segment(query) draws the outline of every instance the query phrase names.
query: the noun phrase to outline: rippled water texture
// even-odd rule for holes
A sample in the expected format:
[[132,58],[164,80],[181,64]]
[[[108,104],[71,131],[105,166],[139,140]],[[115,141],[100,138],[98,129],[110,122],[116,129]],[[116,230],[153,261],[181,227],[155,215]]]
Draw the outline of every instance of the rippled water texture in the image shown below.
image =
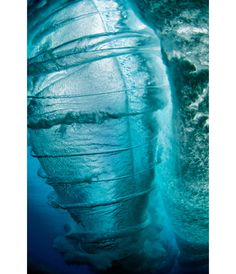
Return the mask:
[[28,170],[29,174],[28,193],[29,263],[31,270],[44,267],[43,273],[89,273],[93,271],[115,271],[139,273],[189,273],[195,269],[201,269],[206,264],[207,236],[206,216],[201,212],[207,202],[196,199],[193,205],[194,181],[186,180],[180,171],[178,152],[180,147],[176,135],[174,118],[177,106],[174,93],[171,87],[169,71],[164,64],[160,41],[154,30],[141,20],[136,6],[128,1],[102,0],[93,0],[71,1],[59,0],[57,1],[29,1],[28,13],[28,127],[29,143]]

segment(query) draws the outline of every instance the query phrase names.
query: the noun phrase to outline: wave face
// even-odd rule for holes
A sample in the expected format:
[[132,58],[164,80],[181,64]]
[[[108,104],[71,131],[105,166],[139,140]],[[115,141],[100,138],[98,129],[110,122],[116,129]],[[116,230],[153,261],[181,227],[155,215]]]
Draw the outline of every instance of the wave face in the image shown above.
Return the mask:
[[55,192],[49,200],[52,205],[66,210],[72,218],[71,225],[66,228],[66,235],[58,238],[55,243],[56,248],[62,253],[68,262],[89,263],[100,269],[106,269],[116,263],[127,270],[136,272],[141,271],[162,270],[170,265],[171,250],[167,243],[161,240],[162,225],[157,187],[156,174],[156,167],[162,148],[159,144],[162,129],[165,123],[161,122],[161,116],[165,112],[166,124],[170,123],[172,107],[169,85],[165,67],[162,61],[159,40],[151,28],[141,21],[128,1],[109,0],[105,1],[97,0],[69,1],[59,0],[53,1],[29,2],[28,79],[28,124],[32,154],[39,160],[48,184],[52,186]]

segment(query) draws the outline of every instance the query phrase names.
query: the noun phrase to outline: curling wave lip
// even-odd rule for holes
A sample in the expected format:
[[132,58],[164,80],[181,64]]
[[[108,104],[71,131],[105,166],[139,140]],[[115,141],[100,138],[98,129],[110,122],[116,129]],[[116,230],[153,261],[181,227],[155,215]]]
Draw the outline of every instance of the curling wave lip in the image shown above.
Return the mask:
[[[109,268],[113,262],[119,262],[124,269],[131,271],[148,271],[152,268],[161,269],[167,264],[168,251],[159,239],[156,245],[158,250],[153,254],[147,250],[148,241],[152,241],[150,234],[153,224],[153,219],[150,209],[150,195],[156,187],[155,172],[155,164],[157,160],[158,136],[160,129],[158,114],[169,102],[169,84],[161,56],[159,39],[152,30],[139,19],[129,1],[103,0],[64,1],[50,1],[44,5],[32,8],[29,13],[29,37],[28,80],[29,84],[28,99],[28,124],[33,156],[39,159],[49,184],[53,187],[55,194],[51,201],[53,205],[67,210],[77,225],[72,227],[70,232],[56,241],[56,247],[65,255],[65,259],[76,263],[87,262],[100,269]],[[158,229],[155,233],[155,241],[160,236],[160,224],[155,220]]]

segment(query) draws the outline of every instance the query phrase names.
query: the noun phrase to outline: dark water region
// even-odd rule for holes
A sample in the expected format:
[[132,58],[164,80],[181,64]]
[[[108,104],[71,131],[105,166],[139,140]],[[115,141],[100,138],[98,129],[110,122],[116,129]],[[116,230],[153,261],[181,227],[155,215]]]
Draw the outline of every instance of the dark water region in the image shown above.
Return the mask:
[[[28,236],[28,274],[130,274],[123,271],[125,270],[119,270],[119,267],[115,267],[105,272],[97,272],[87,265],[70,265],[64,262],[64,258],[57,250],[53,248],[53,244],[56,237],[65,233],[64,228],[65,224],[70,223],[70,218],[67,212],[53,207],[49,205],[48,198],[52,190],[51,187],[46,184],[44,179],[40,178],[37,174],[38,170],[40,167],[38,160],[32,157],[29,149],[28,156]],[[189,268],[187,270],[176,265],[170,270],[166,270],[163,272],[158,272],[153,274],[208,274],[208,267],[203,267],[196,271],[191,272]],[[172,237],[169,241],[173,241]]]
[[[56,237],[64,233],[63,227],[69,220],[69,216],[63,211],[61,211],[52,207],[48,204],[48,196],[52,190],[45,182],[46,181],[36,175],[40,166],[38,162],[35,158],[28,156],[28,166],[29,164],[28,173],[28,261],[29,273],[69,273],[74,274],[78,273],[78,266],[70,266],[66,265],[63,258],[53,247],[53,243]],[[81,267],[79,269],[79,273],[90,273],[88,267]]]

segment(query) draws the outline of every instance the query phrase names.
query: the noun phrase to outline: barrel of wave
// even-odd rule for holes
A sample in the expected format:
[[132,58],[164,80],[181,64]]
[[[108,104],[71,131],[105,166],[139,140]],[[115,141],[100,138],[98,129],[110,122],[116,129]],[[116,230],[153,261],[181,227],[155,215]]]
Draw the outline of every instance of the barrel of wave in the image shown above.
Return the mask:
[[[148,268],[146,242],[152,218],[149,213],[149,196],[155,186],[155,169],[159,128],[158,113],[168,102],[168,92],[169,88],[164,66],[160,58],[159,41],[151,29],[141,22],[127,1],[115,1],[86,0],[82,1],[52,1],[36,4],[29,8],[29,43],[28,78],[29,86],[28,123],[33,154],[38,158],[46,174],[48,183],[52,185],[56,194],[54,204],[69,211],[77,226],[69,229],[65,239],[57,241],[57,245],[68,261],[79,262],[90,262],[98,268],[107,268],[115,261],[123,262],[126,267],[136,271]],[[162,267],[166,254],[165,248],[159,243],[160,247],[154,256],[159,265],[156,267]]]

